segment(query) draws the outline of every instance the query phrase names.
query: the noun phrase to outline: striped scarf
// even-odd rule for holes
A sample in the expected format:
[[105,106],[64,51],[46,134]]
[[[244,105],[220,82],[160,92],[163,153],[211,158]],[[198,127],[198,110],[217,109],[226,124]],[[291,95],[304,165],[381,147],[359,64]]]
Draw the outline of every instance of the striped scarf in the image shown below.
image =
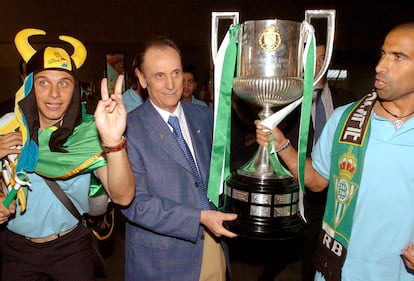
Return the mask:
[[348,246],[352,229],[353,220],[364,163],[365,152],[367,147],[370,133],[370,116],[377,97],[376,92],[372,92],[353,105],[347,108],[340,118],[335,134],[332,149],[331,168],[327,201],[320,235],[314,258],[315,268],[324,275],[326,281],[341,281],[341,270],[345,260]]

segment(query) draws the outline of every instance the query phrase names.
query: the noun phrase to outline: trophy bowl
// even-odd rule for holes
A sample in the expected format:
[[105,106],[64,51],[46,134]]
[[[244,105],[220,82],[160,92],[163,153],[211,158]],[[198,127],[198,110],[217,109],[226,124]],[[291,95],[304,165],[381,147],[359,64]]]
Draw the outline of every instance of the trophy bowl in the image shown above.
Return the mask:
[[[305,12],[305,21],[301,23],[292,21],[276,19],[256,20],[247,21],[242,24],[236,37],[237,47],[237,59],[236,74],[233,80],[233,91],[239,97],[249,103],[260,106],[264,109],[259,114],[260,119],[264,119],[272,114],[272,107],[279,107],[293,102],[303,96],[304,62],[304,56],[309,34],[313,34],[313,28],[310,24],[310,17],[326,18],[328,22],[327,35],[327,50],[324,63],[320,72],[316,75],[315,82],[326,72],[332,52],[335,10],[311,10]],[[277,240],[292,239],[302,235],[303,229],[303,221],[299,214],[299,187],[297,182],[291,174],[285,170],[276,157],[269,157],[270,148],[261,146],[250,161],[230,174],[225,181],[224,192],[224,210],[228,212],[237,213],[239,217],[234,221],[224,222],[225,227],[243,237],[255,239]],[[214,55],[216,44],[211,47]],[[217,33],[215,26],[211,32]]]
[[234,78],[233,83],[233,89],[237,96],[250,103],[262,106],[267,105],[271,107],[288,104],[301,97],[303,93],[303,79],[292,77],[244,77],[243,76]]

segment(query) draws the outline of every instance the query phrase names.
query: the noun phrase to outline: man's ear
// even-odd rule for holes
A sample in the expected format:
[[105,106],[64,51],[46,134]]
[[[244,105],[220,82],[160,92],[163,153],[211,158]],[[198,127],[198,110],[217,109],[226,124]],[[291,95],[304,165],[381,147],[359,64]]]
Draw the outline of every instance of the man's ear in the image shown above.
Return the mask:
[[135,69],[135,74],[138,78],[140,84],[143,89],[146,89],[147,87],[147,83],[144,75],[141,71],[140,72],[138,68]]

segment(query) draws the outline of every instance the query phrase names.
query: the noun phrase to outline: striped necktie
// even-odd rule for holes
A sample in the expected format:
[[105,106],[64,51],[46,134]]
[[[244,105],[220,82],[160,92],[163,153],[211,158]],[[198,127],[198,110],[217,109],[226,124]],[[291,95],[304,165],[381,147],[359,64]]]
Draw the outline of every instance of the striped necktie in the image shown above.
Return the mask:
[[168,124],[170,124],[173,128],[173,133],[180,147],[184,153],[185,157],[190,165],[193,172],[196,183],[196,187],[199,187],[203,209],[211,209],[207,197],[207,193],[206,188],[202,181],[194,159],[190,150],[182,134],[178,118],[175,116],[170,116],[168,120]]

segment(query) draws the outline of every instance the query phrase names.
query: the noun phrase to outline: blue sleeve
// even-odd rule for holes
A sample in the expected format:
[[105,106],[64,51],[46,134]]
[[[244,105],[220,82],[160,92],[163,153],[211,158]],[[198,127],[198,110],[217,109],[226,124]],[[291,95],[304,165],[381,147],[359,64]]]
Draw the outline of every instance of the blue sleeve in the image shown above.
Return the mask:
[[311,155],[313,168],[317,171],[320,175],[329,180],[331,161],[333,139],[340,119],[342,115],[345,110],[349,105],[345,105],[337,108],[330,117],[327,122],[317,142],[314,147]]

